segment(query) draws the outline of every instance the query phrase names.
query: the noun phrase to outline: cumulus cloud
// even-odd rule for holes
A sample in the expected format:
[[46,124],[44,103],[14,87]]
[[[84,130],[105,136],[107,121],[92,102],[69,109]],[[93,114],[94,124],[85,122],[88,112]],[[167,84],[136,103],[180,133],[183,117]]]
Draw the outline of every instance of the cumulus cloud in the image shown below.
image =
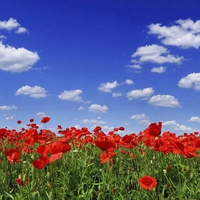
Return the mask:
[[23,33],[27,32],[27,29],[23,27],[18,23],[16,19],[12,18],[9,18],[9,20],[0,21],[0,29],[2,29],[10,31],[14,29],[16,33]]
[[151,72],[156,73],[164,73],[166,70],[166,68],[162,66],[158,67],[153,67],[151,70]]
[[5,117],[5,120],[10,120],[14,118],[14,116],[13,115]]
[[140,114],[136,115],[132,115],[130,118],[130,119],[137,120],[138,123],[141,124],[145,125],[149,125],[150,121],[149,122],[148,116],[147,116],[144,114]]
[[192,87],[196,90],[200,91],[200,73],[190,73],[192,74],[188,74],[185,78],[184,76],[178,83],[178,86],[184,88],[192,88]]
[[82,102],[83,101],[81,96],[80,95],[82,94],[82,90],[78,89],[76,90],[66,90],[64,91],[59,95],[58,96],[59,99],[64,100],[79,102]]
[[86,119],[84,119],[80,122],[83,123],[88,123],[97,124],[95,125],[100,124],[98,125],[102,124],[106,124],[108,122],[104,121],[103,121],[95,119],[90,119],[92,120]]
[[153,105],[155,106],[170,107],[178,107],[180,106],[179,102],[174,96],[170,95],[155,95],[151,97],[148,102]]
[[122,93],[120,92],[113,92],[112,94],[112,98],[113,96],[114,98],[122,96]]
[[93,112],[102,113],[106,113],[108,111],[108,107],[105,105],[102,106],[97,104],[92,104],[91,106],[90,104],[89,111]]
[[111,92],[113,92],[111,91],[119,85],[117,81],[112,81],[114,82],[101,83],[101,84],[98,88],[98,90],[105,92],[109,92],[107,93]]
[[134,69],[138,69],[138,70],[143,68],[139,65],[137,64],[133,64],[135,65],[130,65],[127,67]]
[[129,91],[126,96],[128,97],[128,101],[129,100],[140,98],[145,98],[151,96],[154,92],[153,88],[152,87],[148,87],[148,88],[141,89]]
[[4,106],[0,106],[0,111],[6,111],[4,110],[8,111],[13,109],[17,109],[17,107],[13,105],[12,106],[2,105]]
[[180,64],[182,62],[183,58],[184,57],[176,57],[173,55],[169,54],[169,52],[165,47],[154,44],[150,45],[148,45],[137,48],[136,52],[132,54],[133,59],[134,58],[138,58],[138,60],[134,60],[134,62],[142,62],[140,63],[146,62],[159,63],[157,64],[168,63],[176,63]]
[[163,26],[160,24],[159,23],[155,24],[150,24],[148,27],[150,31],[149,30],[149,34],[153,34],[157,35],[158,39],[161,39],[161,42],[166,45],[171,45],[183,48],[188,48],[193,47],[197,49],[199,48],[200,44],[200,20],[197,20],[195,23],[193,20],[189,19],[183,20],[181,19],[176,21],[175,25],[169,26]]
[[174,120],[170,120],[172,121],[167,121],[162,123],[163,126],[169,126],[171,131],[172,128],[174,131],[188,132],[192,132],[196,130],[194,130],[190,127],[188,127],[184,125],[179,124]]
[[15,95],[25,95],[35,98],[40,99],[38,98],[43,98],[47,96],[45,88],[38,86],[34,86],[32,87],[28,85],[24,86],[20,88],[16,91]]
[[5,46],[0,40],[0,69],[4,71],[17,72],[21,72],[30,70],[33,65],[40,59],[37,53],[35,52],[30,51],[22,47],[21,48],[17,48],[9,46]]
[[200,122],[200,117],[196,116],[191,117],[188,121],[193,122]]
[[140,114],[136,115],[132,115],[130,119],[136,119],[137,120],[146,119],[148,117],[144,114]]
[[78,111],[80,111],[84,110],[84,107],[82,106],[81,105],[78,109]]
[[125,84],[126,84],[130,85],[135,83],[130,79],[127,79],[125,82]]
[[37,112],[36,115],[37,116],[40,118],[42,118],[46,116],[47,116],[45,112]]

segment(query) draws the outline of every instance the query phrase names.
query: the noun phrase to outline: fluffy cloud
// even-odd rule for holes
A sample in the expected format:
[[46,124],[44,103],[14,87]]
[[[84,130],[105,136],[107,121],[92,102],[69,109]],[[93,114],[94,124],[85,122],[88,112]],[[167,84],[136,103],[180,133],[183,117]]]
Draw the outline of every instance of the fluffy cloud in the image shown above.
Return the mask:
[[194,89],[199,91],[200,89],[200,73],[190,73],[192,74],[188,74],[185,78],[184,76],[178,83],[178,86],[184,88],[191,88],[193,87]]
[[145,114],[139,114],[137,115],[133,115],[129,118],[132,119],[137,120],[139,124],[148,125],[150,124],[150,122],[148,118]]
[[132,80],[128,79],[125,81],[125,84],[132,85],[130,84],[134,84],[134,82]]
[[148,97],[154,93],[154,91],[152,87],[148,87],[150,88],[147,88],[136,90],[129,91],[126,96],[127,96],[129,100],[140,98],[144,98]]
[[120,92],[113,92],[112,94],[112,98],[113,96],[114,98],[122,96],[122,93]]
[[99,125],[102,124],[106,124],[107,122],[106,121],[102,121],[94,119],[88,120],[90,119],[84,119],[83,118],[82,123],[86,123],[99,124]]
[[8,106],[5,105],[1,106],[0,107],[0,111],[4,111],[4,110],[8,111],[13,109],[17,109],[17,107],[13,105],[12,106]]
[[133,115],[132,114],[131,119],[141,120],[142,119],[146,119],[148,117],[144,114],[139,114],[137,115]]
[[91,106],[90,104],[89,111],[93,112],[102,113],[106,113],[108,111],[108,107],[105,105],[102,106],[97,104],[92,104]]
[[[176,57],[173,55],[169,54],[169,52],[165,47],[154,44],[150,45],[148,45],[137,48],[136,52],[132,54],[133,59],[134,58],[138,58],[138,61],[143,63],[144,62],[151,62],[160,64],[165,63],[176,63],[180,64],[183,59],[183,57]],[[132,60],[133,62],[137,62],[137,60]]]
[[75,101],[80,102],[82,101],[82,97],[80,95],[82,94],[82,90],[78,89],[76,90],[67,90],[63,91],[59,96],[58,94],[58,98],[62,100]]
[[39,86],[35,86],[31,87],[27,85],[25,86],[24,86],[20,88],[16,91],[15,95],[27,95],[31,97],[39,99],[39,98],[43,98],[47,96],[46,93],[46,92],[45,88],[43,88]]
[[23,27],[18,23],[16,19],[12,18],[9,18],[9,20],[0,21],[0,29],[8,30],[9,31],[15,29],[16,31],[14,32],[19,33],[23,33],[27,32],[27,29]]
[[36,116],[40,117],[38,118],[42,118],[46,116],[47,116],[45,112],[39,112],[35,114],[37,115]]
[[155,67],[151,69],[151,72],[156,73],[164,73],[166,69],[165,67],[161,66],[159,67]]
[[191,117],[188,121],[195,122],[200,122],[200,117],[196,116]]
[[139,65],[137,64],[134,65],[130,65],[127,67],[134,69],[138,69],[138,70],[143,68]]
[[170,45],[177,46],[182,48],[186,48],[193,47],[197,49],[199,48],[200,44],[200,20],[198,20],[195,22],[190,19],[185,20],[181,20],[181,19],[176,21],[176,25],[168,26],[170,27],[165,26],[161,26],[161,24],[157,23],[158,24],[153,24],[149,25],[149,30],[150,28],[149,34],[153,34],[157,35],[158,39],[161,39],[162,43],[166,45]]
[[40,59],[37,53],[35,52],[30,51],[22,47],[21,48],[17,48],[9,46],[5,46],[0,40],[0,69],[4,71],[17,72],[21,72],[30,70],[32,66],[33,65]]
[[119,85],[117,81],[112,81],[114,82],[101,83],[101,84],[98,88],[98,90],[105,92],[113,92],[111,91]]
[[163,126],[168,126],[175,131],[188,132],[190,132],[195,131],[190,127],[188,127],[184,125],[179,124],[174,120],[170,120],[172,121],[167,121],[162,123]]
[[168,107],[179,107],[180,105],[178,101],[174,96],[170,95],[155,95],[151,97],[148,102],[153,105],[157,106]]
[[84,110],[84,107],[82,106],[81,105],[78,109],[78,111],[80,111]]

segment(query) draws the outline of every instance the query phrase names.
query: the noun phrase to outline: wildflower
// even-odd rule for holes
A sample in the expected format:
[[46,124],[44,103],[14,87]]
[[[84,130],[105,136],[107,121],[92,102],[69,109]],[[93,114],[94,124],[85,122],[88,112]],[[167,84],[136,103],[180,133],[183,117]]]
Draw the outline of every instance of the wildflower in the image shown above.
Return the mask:
[[46,123],[50,121],[50,118],[48,117],[43,117],[41,121],[41,123]]
[[141,188],[145,190],[149,189],[151,192],[153,189],[153,187],[156,187],[157,183],[156,179],[150,176],[145,176],[141,178],[138,178],[139,183]]
[[145,131],[144,129],[144,134],[148,136],[152,136],[156,137],[160,135],[161,134],[162,122],[159,122],[158,125],[155,123],[151,123],[147,129]]
[[34,120],[32,117],[30,120],[31,124]]
[[17,123],[20,124],[23,122],[20,120],[18,120]]
[[46,163],[44,161],[40,160],[33,160],[32,163],[33,166],[38,169],[42,169],[45,165]]
[[19,177],[15,179],[15,183],[23,187],[27,184],[26,183],[30,182],[29,181],[27,178],[25,181],[21,180]]

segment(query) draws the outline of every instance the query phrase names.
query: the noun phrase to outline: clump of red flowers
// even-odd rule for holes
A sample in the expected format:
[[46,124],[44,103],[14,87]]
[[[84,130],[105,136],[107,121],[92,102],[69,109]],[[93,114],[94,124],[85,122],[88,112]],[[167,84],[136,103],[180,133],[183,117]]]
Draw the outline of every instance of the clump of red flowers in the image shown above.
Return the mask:
[[18,178],[15,179],[15,183],[23,187],[27,184],[26,183],[30,182],[29,181],[28,177],[26,180],[22,180],[22,179],[18,177]]

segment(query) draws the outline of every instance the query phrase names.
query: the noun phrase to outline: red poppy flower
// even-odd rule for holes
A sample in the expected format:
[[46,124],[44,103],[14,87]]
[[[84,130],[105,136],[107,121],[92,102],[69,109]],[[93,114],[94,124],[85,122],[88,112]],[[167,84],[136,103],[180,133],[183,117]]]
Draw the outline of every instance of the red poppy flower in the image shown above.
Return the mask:
[[23,122],[20,120],[18,120],[17,123],[20,124]]
[[120,131],[124,131],[126,129],[123,127],[119,127],[119,128]]
[[100,155],[100,159],[102,161],[99,163],[104,164],[106,163],[111,161],[109,160],[113,159],[112,158],[108,153],[107,151],[103,151]]
[[109,140],[98,140],[94,141],[95,145],[101,149],[104,150],[106,150],[110,148],[115,148],[116,146],[116,145],[113,141]]
[[42,169],[45,165],[46,163],[44,161],[40,160],[33,160],[32,163],[33,166],[38,169]]
[[153,136],[156,137],[160,135],[161,134],[162,122],[159,122],[158,125],[155,123],[151,123],[148,128],[144,131],[145,135]]
[[139,183],[141,188],[145,190],[149,189],[151,192],[153,189],[153,187],[156,187],[157,183],[156,179],[150,176],[145,176],[141,178],[138,178]]
[[58,152],[60,153],[52,154],[49,159],[50,162],[54,162],[62,157],[62,152]]
[[31,124],[34,120],[32,117],[30,120]]
[[50,121],[50,118],[48,117],[43,117],[41,121],[41,123],[46,123]]
[[26,184],[27,183],[30,181],[27,179],[24,181],[22,181],[19,177],[15,179],[15,183],[22,186],[23,188]]
[[19,158],[21,154],[22,153],[20,153],[16,151],[17,152],[13,152],[12,154],[7,156],[7,158],[10,162],[15,163],[19,163]]

